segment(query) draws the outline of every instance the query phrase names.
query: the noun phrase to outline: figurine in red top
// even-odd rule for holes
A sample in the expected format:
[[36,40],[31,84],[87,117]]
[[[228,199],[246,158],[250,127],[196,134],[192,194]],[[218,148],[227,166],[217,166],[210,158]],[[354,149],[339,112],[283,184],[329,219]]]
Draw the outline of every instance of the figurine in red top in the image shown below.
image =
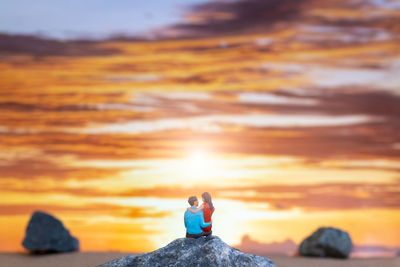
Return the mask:
[[[188,208],[189,211],[193,213],[194,213],[198,212],[202,210],[203,212],[204,220],[206,223],[209,222],[213,223],[212,222],[211,218],[213,213],[215,209],[212,202],[211,196],[208,192],[204,192],[202,195],[202,199],[203,201],[202,205],[195,210]],[[202,228],[204,234],[202,235],[208,236],[212,234],[212,223],[211,225],[205,228]]]

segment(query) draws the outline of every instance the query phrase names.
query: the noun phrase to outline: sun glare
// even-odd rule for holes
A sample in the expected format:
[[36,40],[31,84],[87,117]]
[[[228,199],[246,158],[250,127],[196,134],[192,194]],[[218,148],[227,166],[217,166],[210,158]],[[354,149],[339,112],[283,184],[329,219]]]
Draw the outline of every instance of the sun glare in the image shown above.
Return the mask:
[[191,152],[188,156],[185,163],[184,169],[185,177],[192,179],[205,179],[211,177],[215,173],[216,169],[215,163],[212,156],[209,152],[205,150],[198,149]]

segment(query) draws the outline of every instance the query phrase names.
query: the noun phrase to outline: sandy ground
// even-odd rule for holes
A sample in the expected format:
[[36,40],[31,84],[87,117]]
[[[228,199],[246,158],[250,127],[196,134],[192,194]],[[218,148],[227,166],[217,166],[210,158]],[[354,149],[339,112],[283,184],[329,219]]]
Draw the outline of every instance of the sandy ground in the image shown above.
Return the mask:
[[[130,253],[114,252],[73,252],[69,253],[40,255],[32,255],[25,253],[0,253],[0,267],[44,267],[49,266],[54,267],[93,267],[96,265],[104,263],[112,259],[130,255]],[[351,259],[347,260],[331,259],[301,258],[297,258],[281,256],[269,256],[277,265],[279,267],[321,267],[319,266],[328,267],[381,267],[400,267],[400,257],[394,258],[383,258],[361,259]]]

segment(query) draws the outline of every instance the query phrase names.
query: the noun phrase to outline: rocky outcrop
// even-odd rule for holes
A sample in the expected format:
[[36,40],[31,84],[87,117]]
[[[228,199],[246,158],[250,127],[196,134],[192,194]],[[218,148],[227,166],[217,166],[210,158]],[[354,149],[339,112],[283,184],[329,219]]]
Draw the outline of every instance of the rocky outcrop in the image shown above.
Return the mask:
[[37,211],[33,213],[33,214],[27,226],[26,230],[26,234],[22,244],[26,249],[31,251],[35,253],[54,252],[65,252],[70,251],[79,250],[79,240],[76,238],[70,235],[69,231],[64,227],[61,221],[50,215],[41,211]]
[[215,266],[222,267],[276,267],[275,263],[264,257],[248,254],[242,252],[229,246],[216,236],[211,236],[207,237],[201,237],[197,239],[185,238],[177,239],[164,247],[152,252],[136,255],[132,255],[110,261],[97,267],[157,267],[205,267],[203,266],[211,267]]
[[351,252],[353,247],[352,242],[350,236],[347,232],[335,228],[329,227],[321,227],[311,235],[302,241],[299,247],[299,254],[304,256],[323,257],[348,258]]

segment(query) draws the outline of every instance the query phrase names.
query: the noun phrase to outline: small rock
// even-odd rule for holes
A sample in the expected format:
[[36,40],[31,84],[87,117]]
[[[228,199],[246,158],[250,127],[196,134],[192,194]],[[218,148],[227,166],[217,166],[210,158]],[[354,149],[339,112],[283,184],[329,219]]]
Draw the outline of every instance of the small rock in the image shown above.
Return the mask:
[[76,238],[70,235],[69,231],[64,227],[61,221],[50,215],[41,211],[35,211],[30,220],[27,226],[26,230],[26,234],[22,244],[26,249],[31,251],[35,253],[44,252],[63,252],[79,250],[79,240]]
[[299,253],[304,256],[323,257],[344,258],[348,258],[351,252],[353,245],[350,236],[347,232],[335,228],[329,227],[321,227],[311,235],[302,241],[299,247]]
[[275,263],[267,258],[255,255],[247,254],[240,251],[229,246],[216,236],[210,236],[208,237],[201,237],[197,239],[185,238],[177,239],[164,247],[152,252],[136,255],[131,255],[110,261],[96,267],[167,267],[211,267],[215,266],[222,267],[276,267]]

